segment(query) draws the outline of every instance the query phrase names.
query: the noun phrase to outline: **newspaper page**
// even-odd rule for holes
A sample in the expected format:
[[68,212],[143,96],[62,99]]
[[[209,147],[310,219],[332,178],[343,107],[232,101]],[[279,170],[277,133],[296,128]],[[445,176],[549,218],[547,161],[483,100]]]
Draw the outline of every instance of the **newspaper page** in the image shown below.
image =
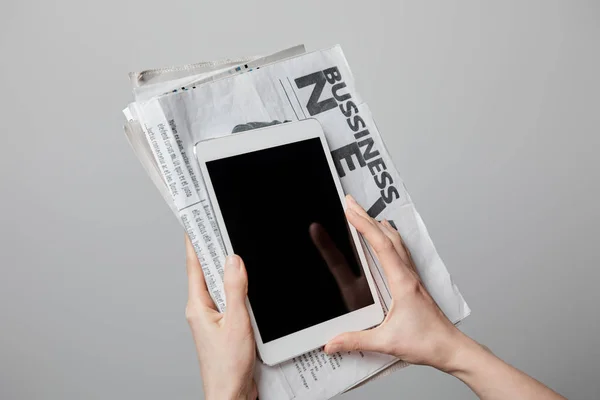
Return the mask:
[[[344,191],[352,195],[376,219],[387,219],[397,227],[411,252],[424,284],[449,319],[456,323],[466,317],[470,311],[436,251],[423,222],[416,210],[383,143],[368,107],[357,92],[354,80],[341,48],[335,48],[306,54],[228,76],[135,103],[129,108],[130,120],[140,122],[139,127],[146,138],[165,187],[173,200],[173,204],[199,256],[211,295],[221,311],[225,306],[222,281],[224,254],[219,232],[193,154],[193,145],[198,141],[264,126],[315,117],[323,127]],[[359,352],[329,355],[318,349],[274,367],[258,363],[255,373],[261,399],[327,399],[353,386],[398,360],[390,356]],[[385,306],[389,307],[391,300],[383,272],[369,247],[364,243],[370,268]]]

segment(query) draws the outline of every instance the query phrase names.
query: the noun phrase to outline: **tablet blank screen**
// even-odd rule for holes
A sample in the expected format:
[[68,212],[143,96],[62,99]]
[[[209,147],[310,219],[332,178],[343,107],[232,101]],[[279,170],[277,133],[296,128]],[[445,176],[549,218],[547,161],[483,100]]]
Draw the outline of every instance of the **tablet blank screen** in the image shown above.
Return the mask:
[[315,138],[207,162],[207,167],[234,252],[243,258],[248,272],[249,284],[248,296],[263,342],[266,343],[374,303],[372,296],[356,255],[341,203],[320,140]]

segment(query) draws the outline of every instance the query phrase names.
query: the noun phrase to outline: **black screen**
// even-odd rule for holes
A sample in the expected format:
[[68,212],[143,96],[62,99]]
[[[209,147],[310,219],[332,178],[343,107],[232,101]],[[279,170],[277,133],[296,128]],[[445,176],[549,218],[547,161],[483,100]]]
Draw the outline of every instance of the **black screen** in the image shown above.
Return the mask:
[[344,213],[320,140],[316,138],[208,162],[207,167],[234,252],[242,257],[247,269],[249,281],[248,296],[263,342],[266,343],[374,303],[367,283],[357,258]]

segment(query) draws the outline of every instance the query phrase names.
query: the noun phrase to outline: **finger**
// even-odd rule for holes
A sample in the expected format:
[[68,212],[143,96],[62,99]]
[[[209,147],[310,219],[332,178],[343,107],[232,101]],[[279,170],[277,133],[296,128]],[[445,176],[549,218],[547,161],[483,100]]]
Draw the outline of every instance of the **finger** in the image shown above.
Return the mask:
[[376,329],[354,332],[349,332],[339,335],[326,344],[324,349],[327,354],[330,354],[338,352],[345,352],[361,350],[365,351],[380,352],[383,347],[378,335],[377,328]]
[[241,318],[248,318],[248,312],[246,306],[246,299],[248,287],[248,282],[246,270],[242,260],[238,255],[227,256],[225,267],[224,278],[224,285],[226,301],[226,307],[225,316],[226,320],[231,320],[235,323],[239,323]]
[[350,269],[343,255],[335,245],[326,230],[319,223],[312,223],[309,228],[309,233],[314,244],[325,261],[338,285],[340,287],[350,285],[356,278]]
[[390,231],[395,233],[394,234],[398,236],[403,251],[401,254],[406,261],[409,266],[417,273],[418,273],[417,269],[411,254],[410,250],[406,244],[397,230],[385,219],[383,222],[384,226]]
[[209,309],[216,310],[215,306],[208,292],[201,266],[196,254],[193,246],[187,234],[185,235],[186,249],[186,266],[188,278],[188,301],[198,304]]
[[358,214],[351,207],[346,211],[346,215],[349,221],[364,237],[374,250],[384,270],[388,281],[402,280],[408,272],[402,268],[399,268],[399,264],[403,264],[404,262],[394,247],[391,241],[370,217],[365,217]]
[[348,194],[345,198],[346,198],[346,201],[347,207],[353,210],[360,215],[366,218],[370,218],[370,217],[363,207],[359,205],[356,201],[352,196]]
[[380,228],[384,233],[392,242],[397,252],[405,263],[407,267],[411,267],[408,255],[399,232],[391,226],[391,224],[386,220],[384,220],[378,224]]

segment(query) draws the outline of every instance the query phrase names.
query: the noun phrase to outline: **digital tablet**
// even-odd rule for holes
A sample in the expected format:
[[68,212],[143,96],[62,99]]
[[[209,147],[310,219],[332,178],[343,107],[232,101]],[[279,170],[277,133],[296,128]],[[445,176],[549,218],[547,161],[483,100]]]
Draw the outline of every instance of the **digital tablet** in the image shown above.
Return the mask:
[[320,123],[313,118],[298,122],[277,123],[268,127],[241,132],[197,143],[195,150],[210,201],[228,254],[238,254],[244,260],[249,280],[247,304],[260,358],[267,364],[274,365],[324,345],[339,333],[368,329],[382,322],[384,315],[358,234],[345,217],[345,198]]

